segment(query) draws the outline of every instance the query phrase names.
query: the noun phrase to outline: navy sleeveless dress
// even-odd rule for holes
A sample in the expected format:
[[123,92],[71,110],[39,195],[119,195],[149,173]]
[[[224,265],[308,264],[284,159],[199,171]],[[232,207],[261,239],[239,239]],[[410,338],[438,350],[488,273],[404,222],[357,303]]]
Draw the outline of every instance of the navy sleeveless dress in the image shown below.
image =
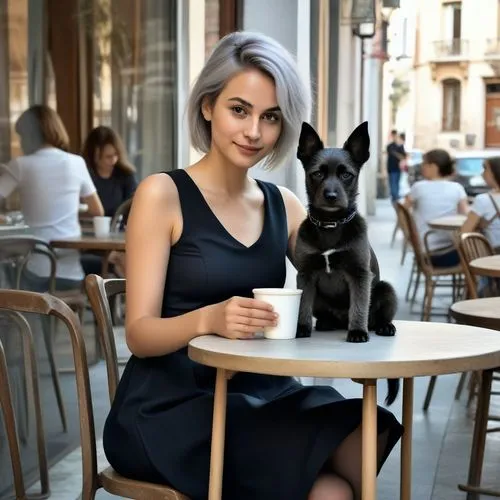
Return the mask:
[[[291,377],[238,373],[228,383],[223,500],[305,500],[318,474],[337,446],[360,425],[362,408],[360,399],[345,400],[333,387],[305,387]],[[125,477],[170,485],[194,500],[205,500],[208,496],[209,464],[215,370],[191,361],[185,347],[171,354],[150,358],[131,357],[124,371],[104,429],[103,442],[107,459],[114,469]],[[287,226],[285,206],[279,188],[269,183],[257,181],[265,197],[265,219],[261,237],[249,248],[231,236],[217,219],[189,174],[183,170],[169,172],[178,189],[183,219],[183,233],[171,250],[162,308],[162,317],[171,317],[236,296],[252,296],[253,287],[283,287],[285,280],[285,258],[287,247]],[[391,413],[379,407],[379,432],[389,431],[385,459],[402,434],[402,428]]]

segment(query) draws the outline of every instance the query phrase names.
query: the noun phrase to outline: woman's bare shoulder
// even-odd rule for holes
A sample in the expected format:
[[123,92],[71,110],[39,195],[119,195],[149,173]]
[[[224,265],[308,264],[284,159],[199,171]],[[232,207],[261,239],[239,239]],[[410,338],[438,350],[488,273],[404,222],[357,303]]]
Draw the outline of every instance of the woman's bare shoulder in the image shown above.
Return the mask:
[[172,178],[164,173],[158,173],[150,175],[140,182],[134,197],[134,203],[138,198],[140,203],[145,201],[149,204],[161,205],[166,204],[179,203],[179,195],[175,183]]

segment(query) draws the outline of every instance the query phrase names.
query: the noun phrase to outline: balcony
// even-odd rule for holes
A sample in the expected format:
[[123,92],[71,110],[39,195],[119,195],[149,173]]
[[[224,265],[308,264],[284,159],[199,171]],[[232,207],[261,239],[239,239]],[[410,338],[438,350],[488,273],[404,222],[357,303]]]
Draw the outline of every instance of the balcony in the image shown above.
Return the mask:
[[469,41],[462,39],[451,39],[447,40],[442,40],[434,42],[433,45],[434,50],[433,52],[432,61],[437,63],[442,62],[462,61],[468,58],[469,52]]
[[486,41],[486,45],[484,53],[485,60],[500,60],[500,38],[487,38]]

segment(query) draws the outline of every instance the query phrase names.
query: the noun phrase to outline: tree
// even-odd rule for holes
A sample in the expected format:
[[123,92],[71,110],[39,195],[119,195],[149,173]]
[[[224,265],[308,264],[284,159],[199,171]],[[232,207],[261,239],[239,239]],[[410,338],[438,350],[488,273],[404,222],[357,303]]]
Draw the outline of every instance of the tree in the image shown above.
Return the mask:
[[401,105],[404,101],[409,92],[409,83],[407,80],[403,80],[395,76],[391,85],[392,87],[392,92],[389,96],[389,101],[390,99],[392,105],[391,110],[391,123],[395,123],[398,110]]

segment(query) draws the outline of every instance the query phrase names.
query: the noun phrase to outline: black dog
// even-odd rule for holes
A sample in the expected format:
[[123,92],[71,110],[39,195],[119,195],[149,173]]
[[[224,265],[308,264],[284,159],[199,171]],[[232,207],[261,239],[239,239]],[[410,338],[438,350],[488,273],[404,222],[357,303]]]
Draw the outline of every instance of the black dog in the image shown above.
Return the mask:
[[[362,166],[368,160],[370,141],[367,121],[355,129],[345,143],[343,148],[325,148],[316,131],[307,123],[303,122],[297,154],[305,169],[307,194],[309,201],[308,217],[302,224],[298,233],[295,256],[295,263],[298,270],[297,287],[303,290],[298,321],[297,337],[310,337],[312,329],[312,316],[316,318],[316,330],[348,329],[347,342],[367,342],[369,338],[368,331],[373,329],[377,335],[393,336],[396,330],[392,322],[397,310],[397,298],[393,287],[388,283],[380,280],[378,262],[368,240],[366,222],[357,211],[356,201],[359,174]],[[399,380],[389,380],[386,402],[390,405],[395,399],[399,389]]]

